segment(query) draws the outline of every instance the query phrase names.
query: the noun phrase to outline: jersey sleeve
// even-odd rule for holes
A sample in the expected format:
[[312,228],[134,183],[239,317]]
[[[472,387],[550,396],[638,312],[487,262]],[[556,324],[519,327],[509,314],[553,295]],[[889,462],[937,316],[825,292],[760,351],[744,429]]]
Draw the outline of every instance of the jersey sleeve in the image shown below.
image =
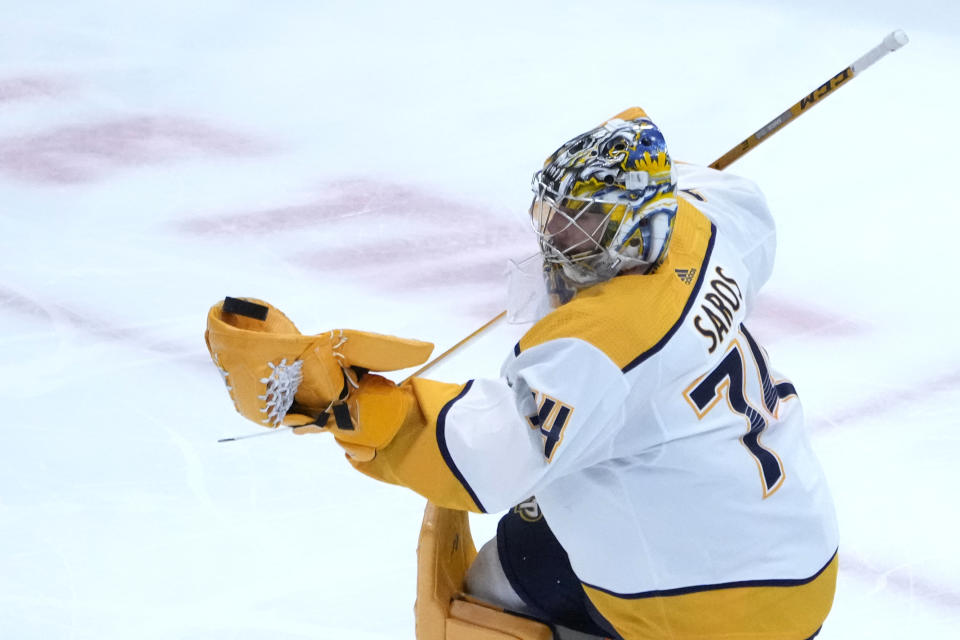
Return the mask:
[[615,436],[623,425],[623,409],[628,389],[620,370],[602,351],[579,339],[560,339],[541,344],[520,354],[505,365],[500,378],[475,379],[463,385],[450,385],[416,378],[411,386],[417,398],[421,420],[405,424],[394,441],[369,462],[353,462],[357,469],[381,480],[409,487],[439,505],[481,512],[503,511],[535,493],[553,479],[584,468],[610,456]]
[[457,466],[466,483],[489,512],[507,508],[532,495],[554,478],[582,469],[610,456],[613,441],[623,424],[623,409],[628,390],[620,370],[602,351],[582,340],[566,338],[550,341],[523,352],[506,365],[500,379],[474,381],[471,391],[449,408],[442,428],[451,463]]
[[772,272],[775,257],[776,239],[775,225],[764,195],[752,181],[724,172],[705,167],[678,163],[678,193],[685,198],[712,221],[729,243],[733,245],[749,271],[750,277],[747,295],[751,301],[764,283],[768,280]]

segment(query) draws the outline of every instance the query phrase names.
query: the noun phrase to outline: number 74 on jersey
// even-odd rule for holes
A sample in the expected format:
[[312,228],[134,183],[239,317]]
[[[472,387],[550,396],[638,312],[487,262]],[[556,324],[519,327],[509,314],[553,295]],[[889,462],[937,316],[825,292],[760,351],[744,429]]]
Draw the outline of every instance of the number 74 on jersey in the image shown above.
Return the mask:
[[[759,470],[764,498],[769,497],[781,487],[784,479],[783,463],[775,452],[761,444],[760,439],[769,424],[767,418],[777,419],[780,401],[797,396],[794,386],[788,381],[775,382],[771,376],[765,355],[746,328],[741,324],[738,331],[746,344],[745,349],[739,338],[734,339],[719,362],[713,369],[696,380],[684,391],[685,399],[701,419],[717,407],[721,399],[725,399],[727,409],[742,417],[747,425],[747,431],[739,440],[755,461]],[[751,402],[747,395],[747,379],[753,375],[757,376],[762,392],[762,402]],[[766,410],[766,414],[758,406]]]

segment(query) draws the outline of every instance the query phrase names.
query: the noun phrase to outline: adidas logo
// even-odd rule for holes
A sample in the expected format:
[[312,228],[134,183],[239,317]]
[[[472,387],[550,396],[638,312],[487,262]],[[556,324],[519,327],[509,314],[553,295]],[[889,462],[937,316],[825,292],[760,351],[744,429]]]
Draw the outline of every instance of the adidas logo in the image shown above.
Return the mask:
[[675,272],[680,279],[686,284],[691,284],[695,276],[697,271],[694,267],[690,269],[675,269]]

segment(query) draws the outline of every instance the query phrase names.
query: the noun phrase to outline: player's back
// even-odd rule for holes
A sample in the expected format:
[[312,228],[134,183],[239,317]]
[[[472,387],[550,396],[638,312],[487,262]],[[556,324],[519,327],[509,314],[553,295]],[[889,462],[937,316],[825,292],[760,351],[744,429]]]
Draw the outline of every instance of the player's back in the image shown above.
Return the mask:
[[[748,182],[704,169],[682,169],[680,187],[698,187],[682,197],[667,261],[652,275],[623,275],[588,290],[544,319],[521,342],[518,350],[571,339],[585,341],[602,352],[620,369],[626,389],[620,415],[609,418],[617,432],[607,445],[591,453],[596,463],[561,477],[536,493],[542,510],[598,610],[639,633],[659,634],[657,624],[674,629],[678,637],[724,628],[736,637],[752,628],[762,635],[772,628],[749,619],[769,603],[795,619],[799,631],[825,616],[832,600],[837,542],[836,522],[827,486],[806,434],[797,389],[772,369],[768,357],[745,323],[758,290],[771,272],[774,245],[773,226],[760,193]],[[688,620],[691,608],[700,611],[698,624]],[[701,611],[715,611],[720,621]]]

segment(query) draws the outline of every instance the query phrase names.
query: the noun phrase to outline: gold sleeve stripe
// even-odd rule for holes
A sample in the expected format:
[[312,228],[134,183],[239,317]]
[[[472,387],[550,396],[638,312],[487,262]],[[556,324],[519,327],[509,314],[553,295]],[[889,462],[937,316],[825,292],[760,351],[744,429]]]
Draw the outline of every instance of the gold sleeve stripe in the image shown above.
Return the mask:
[[680,199],[669,253],[665,261],[654,273],[643,275],[623,274],[583,290],[570,301],[549,313],[530,329],[515,346],[514,353],[518,357],[523,351],[555,339],[574,338],[584,340],[602,351],[626,373],[664,348],[683,323],[706,279],[705,274],[714,247],[717,230],[711,221],[690,202]]
[[361,461],[347,458],[355,468],[365,474],[382,481],[410,488],[438,506],[463,511],[482,511],[483,507],[451,459],[443,433],[443,423],[451,405],[465,394],[469,386],[445,383],[415,377],[406,388],[414,397],[416,402],[402,426],[388,446],[378,450],[373,460]]
[[467,492],[481,513],[487,513],[480,500],[462,473],[457,466],[451,455],[447,446],[445,430],[446,428],[446,417],[451,407],[460,399],[468,393],[474,381],[470,379],[465,385],[461,392],[455,397],[445,404],[437,417],[436,424],[436,435],[438,447],[443,458],[451,472]]
[[811,577],[797,580],[760,580],[623,595],[585,584],[584,588],[595,611],[623,638],[644,637],[670,638],[676,640],[757,640],[792,640],[811,637],[816,634],[831,609],[835,591],[838,566],[837,554],[835,552],[828,563]]
[[622,369],[624,373],[634,368],[650,357],[654,355],[664,347],[683,323],[694,302],[705,279],[706,268],[711,257],[716,237],[716,226],[711,222],[709,239],[699,267],[696,282],[687,298],[682,311],[674,324],[658,342],[635,358]]

